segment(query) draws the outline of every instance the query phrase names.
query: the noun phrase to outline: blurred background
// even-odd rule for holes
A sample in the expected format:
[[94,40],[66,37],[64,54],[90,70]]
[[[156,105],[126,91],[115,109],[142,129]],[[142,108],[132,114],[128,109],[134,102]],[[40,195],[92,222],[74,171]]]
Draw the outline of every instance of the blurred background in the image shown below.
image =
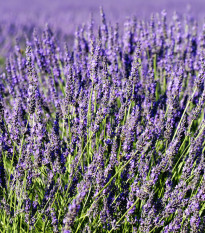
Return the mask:
[[6,19],[20,24],[29,24],[34,23],[39,26],[45,24],[46,21],[56,27],[60,28],[67,33],[73,32],[73,28],[80,24],[87,22],[91,11],[92,12],[95,20],[99,21],[99,6],[103,6],[108,22],[111,21],[123,22],[127,16],[132,17],[134,14],[137,18],[142,19],[149,18],[151,13],[161,12],[165,8],[170,19],[174,11],[181,15],[188,12],[192,16],[193,16],[201,23],[203,22],[205,14],[205,0],[5,0],[0,0],[0,17],[2,21]]
[[[97,22],[93,25],[97,28],[100,21],[100,6],[102,6],[104,10],[108,25],[111,21],[112,26],[117,22],[119,23],[120,29],[123,29],[123,25],[127,17],[132,18],[134,15],[138,20],[149,19],[152,13],[160,13],[164,8],[167,12],[168,21],[173,16],[173,12],[177,12],[180,17],[185,17],[184,14],[191,19],[192,17],[197,20],[198,24],[200,25],[199,30],[201,30],[205,14],[205,0],[0,0],[0,47],[1,59],[13,51],[16,43],[16,38],[18,38],[22,46],[25,47],[25,40],[32,40],[33,30],[41,31],[45,29],[45,24],[48,23],[50,28],[55,31],[55,35],[58,41],[66,41],[67,44],[72,46],[74,37],[74,33],[78,25],[87,24],[92,11],[94,21]],[[0,60],[0,67],[2,62]]]

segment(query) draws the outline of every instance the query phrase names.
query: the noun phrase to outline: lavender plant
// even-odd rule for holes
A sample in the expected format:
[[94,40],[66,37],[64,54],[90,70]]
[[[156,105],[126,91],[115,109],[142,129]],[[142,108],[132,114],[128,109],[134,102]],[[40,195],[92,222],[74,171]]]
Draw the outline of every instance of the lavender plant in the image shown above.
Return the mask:
[[1,232],[124,232],[205,232],[205,195],[204,152],[205,127],[204,110],[205,91],[204,28],[200,33],[196,21],[188,17],[183,20],[175,13],[171,21],[167,21],[165,12],[151,16],[150,21],[144,21],[129,17],[124,25],[124,30],[120,31],[118,26],[108,23],[102,7],[100,11],[102,22],[96,31],[92,17],[87,24],[77,28],[73,47],[68,46],[67,41],[62,42],[47,25],[42,33],[34,29],[33,36],[26,38],[23,44],[16,41],[15,51],[7,58],[0,75],[0,226]]

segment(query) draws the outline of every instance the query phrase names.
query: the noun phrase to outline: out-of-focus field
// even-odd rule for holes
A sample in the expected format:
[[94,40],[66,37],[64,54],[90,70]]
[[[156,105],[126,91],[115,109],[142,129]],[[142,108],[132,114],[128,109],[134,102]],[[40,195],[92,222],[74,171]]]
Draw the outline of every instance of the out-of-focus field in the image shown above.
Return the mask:
[[171,19],[175,10],[181,17],[185,14],[196,19],[199,25],[203,25],[204,17],[205,1],[201,0],[6,0],[8,1],[0,0],[0,38],[1,58],[13,51],[16,38],[17,38],[25,44],[25,34],[29,39],[33,32],[34,28],[43,31],[47,22],[55,33],[56,37],[62,41],[66,41],[68,45],[72,45],[74,40],[74,32],[78,26],[88,22],[91,12],[96,23],[95,28],[100,22],[100,18],[99,7],[102,6],[106,15],[107,22],[113,24],[118,21],[120,28],[122,28],[126,17],[131,17],[135,16],[138,19],[144,20],[149,19],[152,13],[159,13],[166,8],[168,20]]
[[48,22],[59,28],[63,29],[64,32],[68,33],[73,32],[73,27],[84,22],[86,22],[91,12],[93,13],[95,19],[99,20],[99,5],[103,6],[108,20],[112,21],[124,22],[125,17],[134,15],[142,19],[150,17],[150,13],[160,12],[164,9],[166,9],[168,13],[168,19],[172,14],[175,11],[180,14],[186,13],[188,12],[201,22],[202,22],[204,17],[205,1],[201,0],[34,0],[9,0],[5,1],[1,0],[0,9],[1,19],[6,18],[13,19],[14,22],[19,23],[31,23],[31,21],[41,25]]

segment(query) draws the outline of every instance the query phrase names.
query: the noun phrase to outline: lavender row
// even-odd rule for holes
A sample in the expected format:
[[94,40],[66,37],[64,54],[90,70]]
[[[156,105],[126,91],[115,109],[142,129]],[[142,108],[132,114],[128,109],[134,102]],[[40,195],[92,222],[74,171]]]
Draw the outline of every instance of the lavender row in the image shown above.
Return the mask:
[[5,70],[0,76],[0,205],[0,229],[5,232],[179,232],[205,232],[204,206],[205,194],[204,149],[205,126],[204,117],[205,28],[199,32],[196,20],[188,17],[183,20],[175,14],[169,23],[166,19],[166,12],[152,16],[149,22],[135,19],[126,19],[122,33],[117,25],[108,24],[104,13],[101,8],[101,25],[95,31],[93,19],[76,30],[73,49],[65,43],[64,49],[60,48],[61,41],[57,40],[55,35],[48,26],[40,33],[34,30],[32,38],[26,38],[26,50],[16,41],[15,50],[6,60]]

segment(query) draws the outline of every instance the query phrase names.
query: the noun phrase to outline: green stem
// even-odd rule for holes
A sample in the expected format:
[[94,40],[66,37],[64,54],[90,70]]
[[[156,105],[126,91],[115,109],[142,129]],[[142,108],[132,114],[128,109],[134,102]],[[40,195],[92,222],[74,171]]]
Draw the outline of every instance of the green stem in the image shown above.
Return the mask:
[[[103,190],[107,188],[115,177],[127,166],[136,154],[138,151],[136,151],[126,163],[115,173],[115,175],[110,178],[110,179],[106,184],[98,193],[94,198],[94,200],[90,207],[86,212],[87,213],[91,208],[100,198],[97,200],[96,200],[99,195],[100,197],[100,195],[103,191]],[[84,214],[86,215],[82,218],[84,218],[88,215]]]
[[[139,200],[139,198],[137,198],[137,199],[134,203],[124,214],[118,221],[116,224],[116,227],[118,225],[127,214],[137,203]],[[111,233],[114,229],[113,227],[108,233]]]
[[[179,124],[178,123],[177,128],[172,139],[172,143],[175,138],[179,128],[184,117],[188,107],[191,102],[190,99],[189,99],[187,103],[181,118]],[[194,90],[193,95],[192,93],[191,100],[192,100],[197,89],[197,86]]]

